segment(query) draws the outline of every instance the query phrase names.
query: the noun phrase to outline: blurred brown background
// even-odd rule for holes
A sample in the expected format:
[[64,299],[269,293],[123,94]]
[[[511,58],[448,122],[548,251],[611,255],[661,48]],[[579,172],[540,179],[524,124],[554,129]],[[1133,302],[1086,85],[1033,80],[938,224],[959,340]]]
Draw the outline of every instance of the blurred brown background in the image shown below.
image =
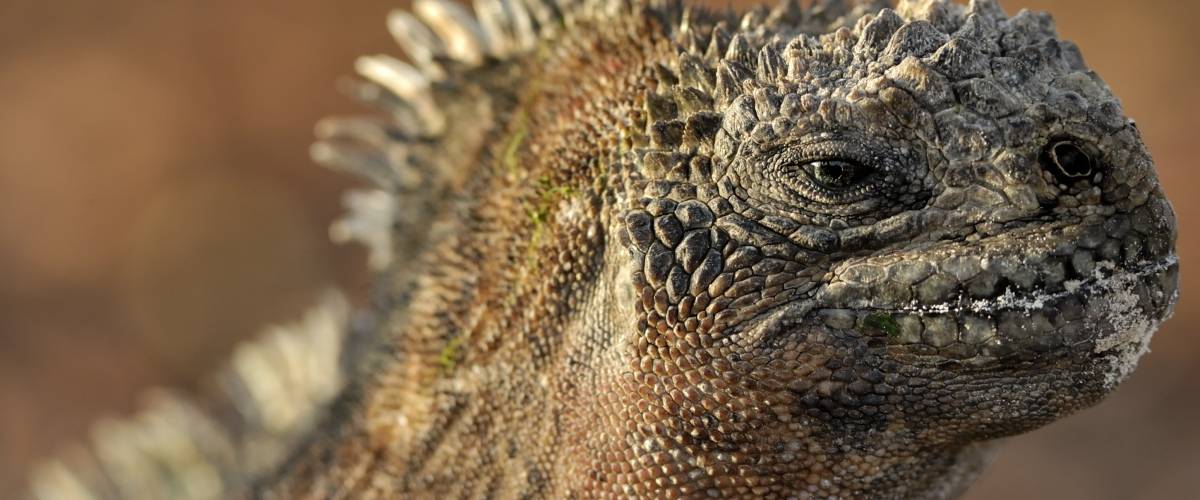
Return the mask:
[[[239,0],[4,0],[0,5],[0,498],[15,491],[29,463],[84,435],[95,416],[133,411],[140,390],[153,384],[187,387],[220,364],[232,345],[265,324],[294,318],[324,287],[339,286],[359,297],[366,287],[363,250],[330,245],[325,228],[339,210],[338,193],[353,182],[312,166],[306,155],[312,125],[320,116],[356,110],[333,90],[335,78],[348,73],[355,55],[393,50],[382,21],[396,1]],[[1194,499],[1200,478],[1200,340],[1190,333],[1200,320],[1200,295],[1185,293],[1174,320],[1160,332],[1136,376],[1109,401],[1074,418],[1013,440],[968,499]],[[1193,24],[1200,16],[1200,1],[1043,0],[1003,2],[1010,14],[1025,6],[1055,12],[1061,35],[1078,42],[1091,66],[1104,76],[1140,123],[1181,221],[1180,252],[1186,271],[1200,254],[1194,222],[1200,219],[1200,198],[1188,191],[1197,181],[1192,169],[1200,104],[1200,36]]]

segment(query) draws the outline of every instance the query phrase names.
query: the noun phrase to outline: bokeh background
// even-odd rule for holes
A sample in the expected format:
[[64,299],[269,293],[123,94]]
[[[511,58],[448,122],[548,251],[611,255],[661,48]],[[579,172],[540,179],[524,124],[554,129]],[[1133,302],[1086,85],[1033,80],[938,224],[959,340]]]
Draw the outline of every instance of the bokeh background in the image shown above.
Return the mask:
[[[359,111],[335,91],[334,80],[349,73],[355,55],[394,50],[382,23],[386,12],[405,1],[257,0],[0,0],[0,499],[17,492],[30,463],[82,438],[95,417],[132,412],[146,387],[163,385],[187,389],[220,365],[233,345],[268,324],[294,318],[327,287],[336,286],[361,299],[367,282],[362,249],[329,244],[326,226],[340,211],[339,193],[354,181],[317,168],[306,157],[313,124],[320,116]],[[1116,395],[1094,409],[1012,441],[967,499],[1200,499],[1200,340],[1192,333],[1200,320],[1200,294],[1187,293],[1192,262],[1200,262],[1200,197],[1195,195],[1196,122],[1200,114],[1200,3],[1196,1],[1011,0],[1003,3],[1010,13],[1025,7],[1055,12],[1060,34],[1079,43],[1089,64],[1105,77],[1140,125],[1180,219],[1185,293],[1174,318],[1157,336],[1139,371]]]

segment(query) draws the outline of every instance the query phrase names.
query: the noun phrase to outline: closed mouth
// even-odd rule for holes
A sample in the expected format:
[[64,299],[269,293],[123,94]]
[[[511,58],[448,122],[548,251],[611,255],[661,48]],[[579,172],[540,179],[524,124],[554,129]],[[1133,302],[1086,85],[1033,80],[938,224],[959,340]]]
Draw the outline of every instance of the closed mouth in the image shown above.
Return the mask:
[[835,330],[856,330],[878,346],[887,346],[893,354],[918,361],[959,363],[976,366],[1012,359],[1031,361],[1073,356],[1093,357],[1130,349],[1141,350],[1159,324],[1166,319],[1176,299],[1177,256],[1173,254],[1161,260],[1122,267],[1112,262],[1098,262],[1091,276],[1065,281],[1059,290],[1018,290],[1011,287],[993,298],[972,298],[963,293],[957,299],[931,304],[914,302],[893,308],[883,307],[816,310],[816,317]]
[[915,300],[908,305],[894,309],[893,313],[926,314],[994,314],[1004,311],[1040,311],[1067,297],[1089,298],[1124,291],[1144,278],[1157,276],[1178,264],[1178,255],[1172,254],[1158,262],[1145,262],[1122,268],[1112,261],[1097,262],[1092,276],[1081,279],[1063,281],[1063,290],[1054,292],[1038,291],[1018,291],[1010,287],[1002,294],[993,298],[974,299],[961,295],[957,300],[931,304],[922,304]]

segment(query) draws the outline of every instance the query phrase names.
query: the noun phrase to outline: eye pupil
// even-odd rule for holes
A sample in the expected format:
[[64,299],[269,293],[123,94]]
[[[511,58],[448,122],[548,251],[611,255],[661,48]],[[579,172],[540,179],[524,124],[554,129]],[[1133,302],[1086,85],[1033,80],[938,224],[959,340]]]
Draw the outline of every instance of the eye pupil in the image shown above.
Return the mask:
[[859,169],[855,164],[843,161],[830,160],[832,161],[818,161],[812,163],[814,174],[818,181],[835,187],[844,187],[849,185],[856,181],[859,174]]
[[1067,141],[1061,141],[1051,145],[1045,152],[1043,159],[1043,166],[1048,170],[1061,182],[1066,183],[1089,177],[1094,173],[1094,165],[1090,156],[1074,143]]

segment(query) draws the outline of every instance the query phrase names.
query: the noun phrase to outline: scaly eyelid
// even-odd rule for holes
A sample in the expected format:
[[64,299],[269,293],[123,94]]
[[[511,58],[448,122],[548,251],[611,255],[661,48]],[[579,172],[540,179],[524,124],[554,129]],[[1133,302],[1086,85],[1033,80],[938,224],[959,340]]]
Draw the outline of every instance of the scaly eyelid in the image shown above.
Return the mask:
[[[764,147],[757,145],[757,151],[743,151],[737,169],[742,175],[740,184],[752,195],[777,201],[786,209],[815,214],[855,217],[889,212],[888,205],[909,206],[925,196],[921,193],[927,175],[922,163],[921,148],[911,141],[868,136],[852,131],[843,130],[812,134]],[[839,161],[852,163],[864,170],[853,177],[851,182],[819,182],[812,164],[822,161]]]

